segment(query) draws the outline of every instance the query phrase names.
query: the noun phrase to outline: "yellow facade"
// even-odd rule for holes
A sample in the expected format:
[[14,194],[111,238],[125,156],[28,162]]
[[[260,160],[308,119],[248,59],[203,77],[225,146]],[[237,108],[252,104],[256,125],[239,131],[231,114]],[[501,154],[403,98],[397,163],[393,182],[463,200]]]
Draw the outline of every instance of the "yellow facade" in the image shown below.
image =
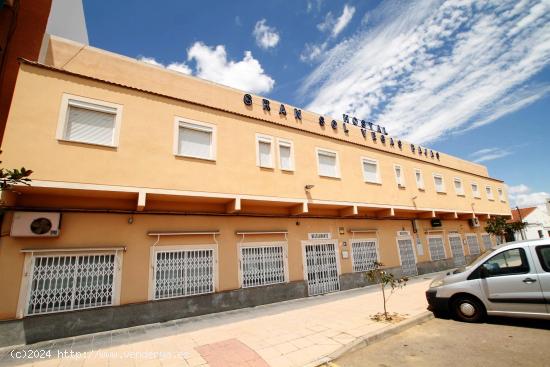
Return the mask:
[[[24,167],[34,170],[31,187],[16,187],[17,194],[3,193],[10,210],[3,222],[2,234],[10,231],[12,210],[63,211],[61,235],[50,238],[26,238],[2,236],[0,248],[0,290],[4,297],[0,305],[0,320],[20,317],[21,283],[24,278],[25,249],[55,249],[124,246],[120,291],[120,305],[151,301],[151,246],[216,244],[217,248],[217,268],[216,293],[240,288],[238,246],[243,243],[281,241],[288,242],[288,282],[306,280],[302,243],[313,232],[329,233],[338,242],[339,274],[353,273],[352,258],[344,256],[354,238],[377,238],[381,262],[390,267],[401,266],[395,233],[409,230],[413,239],[417,264],[431,261],[426,238],[427,234],[442,233],[448,259],[452,257],[447,236],[450,232],[482,234],[484,223],[491,215],[510,215],[503,181],[489,177],[486,167],[438,152],[439,159],[411,152],[410,142],[403,142],[402,148],[372,140],[369,131],[365,138],[358,127],[350,126],[347,134],[340,120],[334,130],[327,115],[325,126],[320,126],[318,115],[302,110],[302,120],[293,117],[293,106],[286,106],[287,116],[279,115],[279,102],[271,101],[271,112],[263,110],[261,97],[252,96],[253,106],[243,104],[244,92],[169,71],[106,52],[52,37],[43,66],[22,61],[2,146],[2,160],[6,167]],[[74,97],[118,107],[117,141],[111,147],[75,142],[60,138],[59,132],[66,119],[65,99]],[[214,159],[195,159],[174,154],[176,123],[180,118],[186,121],[205,123],[213,127]],[[258,167],[258,135],[292,142],[293,170],[281,170],[277,162],[270,168]],[[320,148],[338,153],[339,178],[319,176],[316,150]],[[378,161],[380,183],[365,183],[361,158]],[[220,231],[217,235],[201,234],[158,238],[147,234],[156,231],[209,231]],[[238,231],[274,231],[283,229],[287,234],[259,234],[237,235]],[[434,174],[443,176],[445,191],[437,193],[434,184]],[[404,175],[404,187],[398,187],[395,176],[395,165],[399,165]],[[425,188],[419,191],[415,176],[415,169],[422,170]],[[454,178],[461,178],[464,194],[456,195]],[[431,228],[430,218],[442,218],[442,227]],[[480,198],[472,196],[471,183],[478,184]],[[469,227],[470,218],[481,219],[481,227]],[[492,187],[493,199],[487,198],[486,186]],[[368,228],[370,232],[354,233],[353,228]],[[422,255],[416,245],[416,237],[421,239]],[[272,159],[279,161],[275,148]],[[411,220],[416,220],[416,235]]]

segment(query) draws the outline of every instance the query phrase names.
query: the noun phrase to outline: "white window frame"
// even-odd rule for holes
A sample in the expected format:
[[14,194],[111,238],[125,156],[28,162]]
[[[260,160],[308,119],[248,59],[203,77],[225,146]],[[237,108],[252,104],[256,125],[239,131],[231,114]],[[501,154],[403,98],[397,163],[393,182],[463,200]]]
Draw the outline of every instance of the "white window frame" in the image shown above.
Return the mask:
[[[239,288],[248,288],[263,287],[275,284],[289,283],[288,251],[288,241],[270,241],[268,242],[244,242],[238,244],[238,254],[239,264],[238,268],[239,282]],[[243,264],[242,249],[247,248],[258,248],[261,247],[283,247],[283,258],[284,274],[284,278],[283,282],[271,283],[246,287],[244,287],[244,281],[242,268]]]
[[[433,261],[438,261],[448,259],[448,255],[447,250],[445,244],[445,240],[443,235],[427,235],[426,238],[427,245],[429,254],[430,254],[430,260]],[[438,238],[441,240],[444,252],[444,256],[446,256],[442,259],[433,260],[432,252],[430,247],[429,240],[431,238]]]
[[485,193],[488,200],[493,201],[494,201],[494,196],[492,188],[492,186],[488,185],[486,185],[485,188]]
[[[394,176],[398,187],[402,187],[404,188],[406,187],[406,183],[404,173],[403,167],[402,166],[398,164],[394,164],[393,166],[394,170]],[[398,178],[396,170],[398,167],[400,171],[400,178]]]
[[499,200],[502,202],[506,202],[505,195],[504,197],[504,192],[503,188],[497,188],[497,192],[499,197]]
[[[174,120],[173,149],[173,153],[175,156],[203,160],[212,161],[216,161],[217,149],[217,126],[213,124],[200,121],[192,120],[184,117],[176,116]],[[180,127],[188,128],[189,129],[211,133],[211,141],[210,148],[209,157],[202,157],[190,155],[181,154],[179,151],[179,139]]]
[[[255,140],[256,158],[256,164],[258,167],[265,168],[274,169],[274,163],[275,159],[274,154],[274,139],[272,136],[261,134],[256,134]],[[270,143],[270,165],[261,165],[260,154],[260,143]]]
[[380,251],[378,238],[375,237],[371,238],[354,238],[349,240],[351,262],[352,264],[352,270],[354,273],[359,272],[366,272],[362,270],[358,270],[355,265],[355,257],[353,249],[353,245],[354,243],[363,242],[373,242],[375,243],[376,251],[376,260],[374,261],[380,262]]
[[[317,147],[315,150],[315,155],[317,166],[317,171],[319,176],[323,177],[336,178],[340,179],[341,177],[340,165],[339,156],[338,152],[330,149],[322,148]],[[334,176],[327,175],[323,174],[321,174],[320,170],[320,166],[319,157],[320,153],[322,155],[335,155],[336,167],[335,166],[336,175]]]
[[[418,191],[419,190],[425,191],[425,185],[424,180],[423,173],[421,169],[416,168],[414,169],[415,173],[415,179]],[[420,180],[417,179],[417,173],[421,174],[420,175]]]
[[44,256],[84,256],[107,255],[115,255],[115,267],[113,273],[113,280],[112,301],[110,305],[105,305],[67,310],[54,311],[37,313],[32,315],[50,314],[54,313],[69,312],[96,308],[101,307],[108,307],[120,305],[120,295],[122,274],[123,258],[123,249],[107,250],[100,250],[96,251],[92,248],[79,251],[65,251],[62,249],[54,249],[40,250],[36,252],[26,252],[24,262],[17,308],[16,318],[20,319],[28,315],[28,309],[32,287],[32,278],[34,266],[34,258]]
[[405,235],[401,236],[402,235],[397,235],[395,238],[396,243],[395,241],[399,262],[399,267],[402,267],[402,260],[400,252],[399,244],[399,240],[409,240],[411,241],[412,251],[414,256],[416,268],[417,268],[417,276],[418,274],[418,259],[416,251],[416,241],[415,243],[413,236],[409,235]]
[[[153,300],[153,301],[178,298],[199,296],[203,294],[209,294],[216,293],[219,288],[219,281],[218,244],[205,244],[203,245],[163,245],[151,246],[150,251],[150,264],[149,285],[148,290],[149,300]],[[180,295],[172,297],[158,298],[160,299],[155,298],[156,265],[157,252],[170,251],[180,251],[183,250],[188,250],[192,251],[197,250],[213,250],[213,272],[212,276],[213,280],[213,291],[209,293],[196,294],[192,295]]]
[[[481,197],[479,189],[479,184],[476,182],[471,182],[470,187],[472,192],[472,196],[475,198],[480,199]],[[474,191],[473,187],[476,186],[477,190],[475,191]]]
[[[75,95],[64,93],[62,97],[59,116],[56,133],[56,139],[62,141],[99,146],[104,146],[113,148],[117,148],[119,144],[119,139],[122,117],[123,107],[122,105],[109,102]],[[89,142],[73,140],[66,137],[66,131],[68,123],[69,112],[69,106],[73,106],[100,112],[104,112],[113,114],[113,108],[115,111],[115,118],[113,136],[111,144],[104,144]],[[106,107],[103,109],[100,107]]]
[[[291,172],[295,171],[295,167],[294,148],[293,142],[290,140],[279,138],[277,138],[277,153],[279,169],[283,171]],[[289,168],[283,168],[281,162],[281,157],[280,150],[281,146],[285,146],[290,148],[290,163],[291,167]],[[259,161],[259,157],[258,155],[258,159]]]
[[[457,196],[465,196],[464,187],[462,179],[458,177],[454,177],[453,180],[453,184],[455,192]],[[456,182],[460,182],[460,190],[458,190],[456,186]]]
[[[433,173],[432,178],[433,176],[434,187],[436,192],[439,193],[446,193],[446,187],[444,177],[442,174],[437,173]],[[442,187],[441,190],[438,190],[436,182],[436,178],[440,178],[442,183]]]
[[[363,175],[364,182],[369,183],[381,184],[382,182],[381,178],[380,171],[379,161],[368,157],[362,156],[360,159],[361,168]],[[364,164],[365,162],[376,165],[376,180],[374,181],[368,180],[365,175]]]

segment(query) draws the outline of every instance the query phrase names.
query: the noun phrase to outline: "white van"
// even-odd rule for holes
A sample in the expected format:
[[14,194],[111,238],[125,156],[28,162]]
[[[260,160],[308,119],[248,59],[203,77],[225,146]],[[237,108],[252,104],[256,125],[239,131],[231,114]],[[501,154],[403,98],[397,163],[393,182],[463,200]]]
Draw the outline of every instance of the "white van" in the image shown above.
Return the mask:
[[426,294],[430,310],[436,315],[445,313],[449,313],[460,320],[468,322],[479,322],[487,315],[539,318],[550,319],[550,239],[540,239],[538,240],[513,242],[488,251],[482,254],[468,266],[451,271],[445,276],[435,278]]

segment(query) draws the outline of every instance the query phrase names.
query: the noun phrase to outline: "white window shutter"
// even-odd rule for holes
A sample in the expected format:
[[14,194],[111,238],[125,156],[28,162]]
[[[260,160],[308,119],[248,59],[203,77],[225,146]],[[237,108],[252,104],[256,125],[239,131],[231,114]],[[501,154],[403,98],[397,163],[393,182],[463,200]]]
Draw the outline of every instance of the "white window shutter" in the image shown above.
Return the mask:
[[363,165],[364,175],[365,180],[371,182],[376,182],[378,181],[377,168],[377,163],[373,162],[365,161],[363,161]]
[[270,142],[262,141],[258,141],[259,147],[258,145],[259,153],[259,165],[262,167],[271,167],[273,166],[272,162],[271,151],[271,144]]
[[291,147],[286,145],[280,145],[279,147],[280,161],[281,169],[286,170],[292,170],[292,168]]
[[319,174],[325,176],[335,177],[337,176],[336,165],[336,156],[332,154],[326,153],[320,153],[318,154],[319,164]]
[[212,130],[195,129],[184,126],[180,126],[179,130],[178,145],[178,151],[180,155],[206,159],[211,159]]
[[106,145],[113,145],[116,114],[116,108],[111,112],[98,111],[77,106],[69,105],[68,110],[68,119],[64,138],[72,141]]

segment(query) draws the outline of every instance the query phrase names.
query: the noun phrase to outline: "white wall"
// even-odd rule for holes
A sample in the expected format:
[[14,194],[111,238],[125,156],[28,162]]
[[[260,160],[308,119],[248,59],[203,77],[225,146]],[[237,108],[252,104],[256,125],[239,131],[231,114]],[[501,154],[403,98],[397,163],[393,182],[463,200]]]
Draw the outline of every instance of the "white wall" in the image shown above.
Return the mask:
[[89,44],[82,0],[53,0],[46,30],[46,33],[75,41],[82,44]]

